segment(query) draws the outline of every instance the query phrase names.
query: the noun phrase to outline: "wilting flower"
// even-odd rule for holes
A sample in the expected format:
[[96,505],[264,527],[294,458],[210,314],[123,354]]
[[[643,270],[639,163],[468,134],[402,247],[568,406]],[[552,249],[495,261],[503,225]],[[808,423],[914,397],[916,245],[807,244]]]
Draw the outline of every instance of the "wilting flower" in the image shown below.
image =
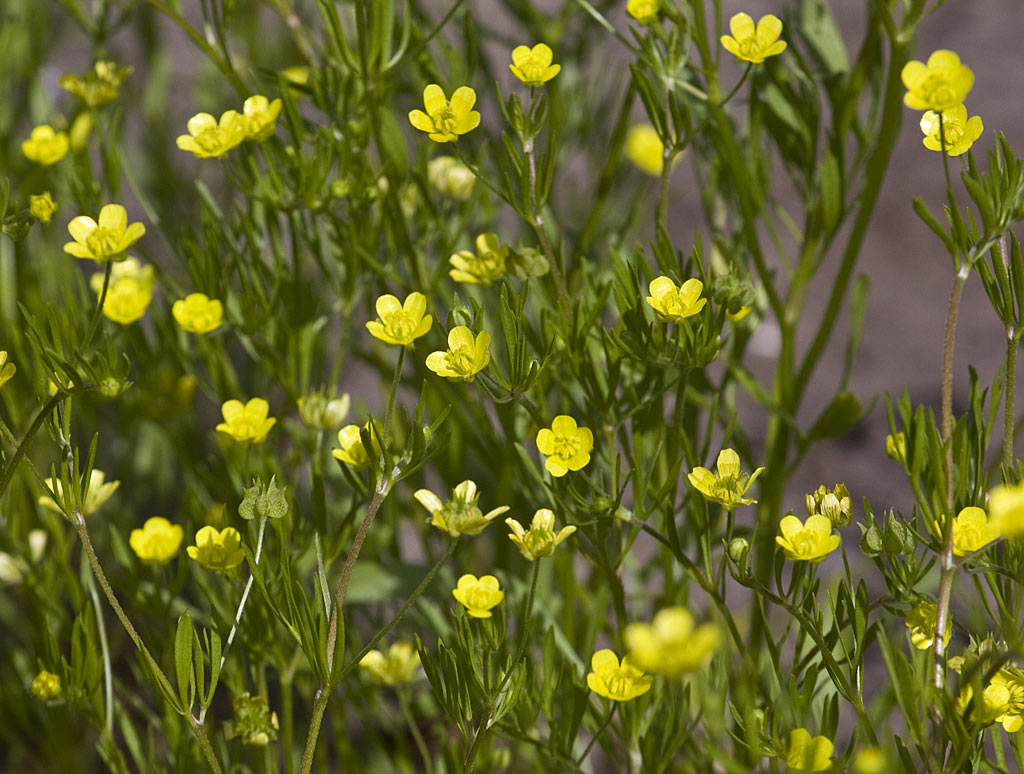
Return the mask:
[[31,195],[29,198],[29,211],[30,215],[44,225],[49,223],[53,215],[58,210],[57,206],[49,192],[45,192],[38,195]]
[[570,525],[564,527],[556,534],[554,530],[554,513],[549,509],[538,509],[533,516],[529,530],[524,530],[523,526],[514,518],[506,518],[505,523],[513,531],[508,536],[519,549],[522,556],[529,561],[533,561],[538,558],[552,555],[555,548],[577,530],[576,526]]
[[517,46],[512,53],[513,62],[510,66],[511,72],[526,86],[531,88],[543,86],[558,74],[561,68],[559,64],[552,64],[553,53],[550,47],[543,43],[539,43],[531,48],[525,45]]
[[42,701],[50,701],[60,697],[62,690],[60,679],[56,674],[44,670],[38,673],[33,680],[31,687],[31,691],[36,697]]
[[[369,464],[370,459],[366,449],[363,444],[360,433],[360,426],[353,424],[341,428],[338,433],[338,440],[341,448],[332,449],[332,456],[348,464],[357,470],[364,468]],[[380,452],[379,440],[382,430],[381,424],[373,419],[365,425],[370,434],[375,458]]]
[[991,521],[983,509],[978,507],[970,506],[962,509],[953,521],[952,529],[953,551],[956,556],[963,556],[978,551],[1001,536],[999,529]]
[[496,517],[509,510],[509,506],[501,506],[483,514],[478,505],[479,494],[476,484],[470,480],[465,480],[455,487],[448,502],[444,504],[439,497],[430,490],[422,489],[415,491],[414,496],[431,514],[431,525],[446,532],[453,538],[457,538],[461,535],[477,535]]
[[422,293],[414,292],[408,295],[403,303],[394,296],[389,294],[381,295],[376,302],[377,320],[367,322],[366,327],[373,336],[389,345],[411,347],[415,339],[425,335],[430,329],[433,316],[426,314],[426,298]]
[[453,267],[449,272],[452,279],[458,282],[488,286],[506,275],[509,247],[500,244],[497,235],[493,233],[485,233],[478,236],[475,243],[477,251],[461,250],[449,257],[449,262]]
[[427,166],[427,176],[429,184],[444,195],[462,201],[467,200],[471,194],[475,183],[475,176],[470,168],[457,159],[451,156],[440,156],[431,160]]
[[826,771],[831,767],[831,758],[834,748],[833,742],[824,736],[817,736],[812,738],[809,732],[803,727],[790,732],[783,746],[782,756],[786,763],[789,771],[793,774],[813,774]]
[[720,641],[718,628],[712,624],[705,624],[695,628],[692,614],[684,607],[670,607],[661,610],[655,615],[652,623],[633,623],[626,628],[625,638],[630,651],[630,658],[639,668],[675,676],[700,669],[714,653]]
[[639,124],[630,127],[626,135],[625,153],[628,159],[642,171],[656,177],[662,174],[664,159],[664,145],[656,129],[650,124]]
[[237,529],[228,527],[220,531],[211,526],[204,526],[196,534],[195,539],[196,545],[187,547],[188,556],[208,569],[220,572],[229,570],[239,565],[245,557],[244,551],[241,547],[241,536]]
[[760,474],[764,471],[764,467],[759,467],[751,474],[745,474],[741,472],[739,456],[733,449],[727,448],[721,450],[716,462],[716,473],[712,473],[709,469],[698,466],[687,476],[691,485],[707,499],[729,509],[744,505],[756,504],[757,500],[743,496]]
[[491,575],[485,575],[478,578],[471,574],[465,574],[459,578],[453,594],[456,600],[464,606],[471,617],[480,618],[488,618],[492,616],[491,609],[502,601],[504,594],[496,577]]
[[595,652],[591,661],[591,671],[587,676],[588,687],[600,696],[615,701],[628,701],[645,693],[650,689],[654,676],[645,675],[642,670],[631,664],[631,655],[626,655],[622,660],[621,665],[615,653],[608,648]]
[[579,471],[590,461],[590,452],[593,447],[593,433],[589,428],[577,426],[576,420],[572,416],[560,415],[553,420],[551,428],[542,428],[538,433],[536,440],[538,450],[547,457],[544,468],[553,476],[558,477],[564,476],[568,471]]
[[[906,625],[910,631],[911,641],[915,648],[922,650],[927,650],[933,646],[936,630],[937,608],[934,603],[924,601],[908,612],[906,619]],[[951,635],[952,623],[951,617],[947,616],[945,632],[943,637],[944,643],[948,643]]]
[[360,667],[378,684],[390,686],[411,681],[420,664],[420,658],[418,653],[411,643],[399,641],[392,644],[386,655],[377,649],[370,650],[359,662]]
[[703,285],[700,280],[693,278],[686,280],[679,288],[668,276],[660,276],[651,281],[649,287],[651,295],[647,297],[647,303],[654,309],[661,320],[678,322],[688,317],[698,314],[706,306],[707,300],[701,297]]
[[[111,497],[120,485],[119,481],[106,482],[103,471],[93,468],[90,473],[90,479],[86,499],[81,508],[82,515],[86,517],[91,515]],[[63,515],[63,510],[49,494],[38,497],[38,504]],[[57,495],[59,499],[63,500],[62,484],[60,479],[55,479],[47,477],[45,481],[46,486]]]
[[162,517],[152,517],[146,520],[142,529],[133,529],[130,535],[129,543],[134,552],[143,562],[151,564],[165,564],[177,554],[184,535],[184,529],[179,525],[171,524],[168,520]]
[[202,293],[191,293],[184,298],[175,301],[172,307],[172,314],[182,329],[186,331],[201,335],[213,331],[222,324],[223,316],[223,306],[220,300],[210,298]]
[[924,134],[923,143],[926,148],[940,152],[944,150],[950,156],[959,156],[966,152],[980,137],[984,128],[982,120],[979,116],[968,117],[965,105],[959,104],[940,114],[932,110],[925,112],[920,120],[920,127]]
[[124,259],[127,248],[146,233],[145,225],[139,222],[128,225],[126,209],[118,204],[107,204],[99,211],[98,222],[87,216],[79,216],[70,221],[67,229],[75,241],[64,244],[64,251],[78,258],[91,259],[100,264]]
[[225,421],[216,426],[217,431],[225,433],[241,443],[261,442],[265,439],[269,431],[276,422],[275,418],[268,418],[269,405],[266,400],[259,398],[252,398],[245,405],[234,399],[226,401],[222,406],[222,414]]
[[280,98],[270,101],[263,95],[254,95],[245,100],[243,107],[243,120],[247,139],[251,139],[260,142],[266,140],[275,132],[275,121],[281,109],[282,103]]
[[657,21],[659,11],[661,4],[661,0],[628,0],[626,9],[628,14],[635,19],[642,25],[648,25]]
[[945,112],[962,103],[973,85],[974,75],[970,68],[962,64],[958,55],[952,51],[940,49],[932,53],[926,64],[916,60],[908,62],[902,69],[901,78],[904,85],[908,90],[904,97],[904,104],[911,109]]
[[780,54],[787,48],[787,42],[778,40],[783,28],[782,21],[772,14],[763,16],[755,25],[752,17],[745,13],[738,13],[730,18],[731,36],[723,35],[720,39],[722,46],[739,60],[756,64],[761,63],[768,57]]
[[65,74],[60,77],[59,83],[62,88],[77,96],[88,106],[94,108],[113,100],[118,96],[120,84],[134,71],[131,66],[119,67],[112,61],[97,61],[92,71],[88,72],[81,78],[71,74]]
[[841,539],[839,535],[832,534],[833,524],[827,517],[817,514],[811,516],[803,523],[796,517],[791,514],[784,517],[780,523],[781,536],[776,536],[776,542],[781,547],[787,559],[794,561],[808,561],[814,563],[820,562],[840,545]]
[[186,122],[189,134],[177,136],[176,143],[178,148],[192,153],[198,158],[221,157],[247,139],[248,123],[245,117],[232,109],[223,113],[219,121],[210,113],[198,113]]
[[50,125],[41,125],[33,128],[29,139],[22,142],[22,151],[26,158],[33,162],[46,166],[53,165],[65,157],[69,148],[69,139],[67,133],[55,131]]
[[429,138],[437,142],[455,141],[459,135],[467,133],[477,127],[480,121],[480,113],[472,110],[476,99],[476,93],[471,87],[463,86],[455,90],[449,103],[440,85],[432,84],[425,87],[423,94],[425,112],[417,109],[409,112],[410,123],[417,129],[428,133]]
[[490,336],[487,331],[481,331],[475,338],[471,330],[465,326],[455,326],[448,334],[449,349],[445,351],[436,351],[427,356],[426,363],[427,367],[438,375],[453,381],[473,381],[476,374],[486,367],[490,359],[489,350]]

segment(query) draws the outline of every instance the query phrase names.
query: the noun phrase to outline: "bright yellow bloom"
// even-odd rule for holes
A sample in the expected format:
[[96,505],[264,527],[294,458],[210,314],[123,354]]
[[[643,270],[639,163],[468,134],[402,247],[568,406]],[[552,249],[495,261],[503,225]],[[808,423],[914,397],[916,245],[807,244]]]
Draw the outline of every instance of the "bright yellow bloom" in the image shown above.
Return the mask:
[[661,321],[673,321],[677,322],[699,313],[706,306],[707,300],[700,297],[704,287],[700,280],[693,278],[686,280],[679,288],[668,276],[660,276],[651,281],[649,288],[651,295],[646,298],[647,302],[656,312]]
[[590,429],[585,427],[578,427],[574,418],[566,415],[559,415],[553,420],[551,428],[542,428],[538,433],[536,440],[538,450],[547,457],[544,468],[553,476],[558,477],[564,476],[568,471],[579,471],[590,461],[590,452],[593,447],[593,435]]
[[413,496],[432,514],[431,525],[445,531],[453,538],[457,538],[461,535],[477,535],[496,517],[509,510],[509,506],[501,506],[483,514],[478,505],[479,494],[476,484],[470,480],[465,480],[455,487],[448,503],[443,503],[439,497],[430,490],[422,489],[416,491]]
[[274,132],[276,119],[282,107],[282,102],[280,98],[270,101],[263,95],[253,95],[243,102],[243,120],[247,138],[260,142],[269,138]]
[[824,736],[812,737],[806,729],[800,728],[790,732],[783,746],[782,755],[786,762],[789,771],[793,774],[810,774],[826,771],[831,767],[831,758],[834,748],[833,742]]
[[776,542],[782,548],[787,559],[794,561],[808,561],[814,563],[821,561],[841,544],[841,536],[832,534],[833,524],[828,518],[819,514],[809,516],[803,524],[799,519],[791,514],[784,517],[780,523],[781,536],[776,536]]
[[478,578],[471,574],[465,574],[459,578],[453,593],[454,598],[465,607],[469,615],[476,618],[488,618],[492,616],[491,609],[502,601],[504,594],[496,577],[491,575],[485,575]]
[[414,292],[408,295],[403,304],[395,296],[388,294],[380,296],[376,302],[377,320],[365,323],[372,336],[390,345],[411,348],[414,340],[426,334],[430,329],[432,322],[432,316],[426,314],[426,298],[422,293]]
[[[906,617],[906,626],[910,631],[911,641],[915,648],[922,650],[927,650],[933,646],[936,630],[937,608],[934,603],[924,601],[909,611]],[[944,643],[948,643],[951,635],[952,625],[951,617],[947,616],[944,638]]]
[[453,93],[450,103],[439,84],[431,84],[425,87],[423,94],[425,112],[417,109],[409,112],[410,123],[417,129],[428,133],[429,138],[437,142],[446,142],[455,141],[459,135],[465,134],[477,127],[481,121],[479,112],[472,110],[476,99],[476,93],[472,88],[465,86],[460,87]]
[[997,528],[1003,536],[1012,537],[1021,535],[1024,531],[1024,482],[1013,485],[999,485],[989,492],[988,505],[989,522]]
[[0,349],[0,388],[15,375],[17,369],[13,362],[8,362],[8,352]]
[[348,393],[343,394],[338,398],[328,399],[317,390],[308,396],[298,397],[297,402],[298,410],[303,422],[312,428],[320,430],[333,430],[338,427],[349,412],[350,400]]
[[662,174],[664,159],[664,145],[656,129],[650,124],[639,124],[630,127],[626,136],[625,153],[628,159],[634,163],[641,171],[656,177]]
[[33,680],[31,687],[31,691],[36,697],[42,701],[51,701],[61,696],[62,688],[59,677],[55,674],[44,670],[38,673]]
[[657,19],[661,4],[661,0],[628,0],[626,9],[628,14],[635,19],[642,25],[648,25],[654,23]]
[[1024,725],[1024,671],[1013,667],[1005,667],[992,677],[991,686],[1002,686],[1006,691],[1006,706],[1002,713],[995,718],[995,722],[1000,722],[1007,733],[1014,733],[1020,731]]
[[113,100],[118,96],[121,83],[133,72],[133,68],[129,66],[118,68],[115,62],[108,61],[97,61],[92,72],[88,72],[81,78],[71,74],[65,74],[60,77],[59,83],[62,88],[77,96],[90,107],[94,108]]
[[29,198],[29,214],[43,224],[48,224],[58,208],[49,191],[38,195],[31,195]]
[[443,195],[461,201],[467,200],[471,194],[475,183],[475,176],[470,168],[457,159],[451,156],[440,156],[431,160],[427,166],[427,176],[429,184]]
[[130,546],[142,561],[149,564],[166,564],[177,554],[184,536],[184,531],[181,526],[172,524],[166,519],[162,517],[152,517],[146,520],[142,529],[135,529],[131,532],[129,542]]
[[[136,257],[128,256],[124,260],[114,263],[111,268],[109,285],[111,286],[123,279],[135,279],[148,289],[152,289],[156,282],[156,273],[153,266],[142,264]],[[97,295],[102,291],[104,272],[98,272],[90,277],[90,287]]]
[[626,628],[625,637],[632,661],[641,669],[660,672],[673,677],[700,669],[710,658],[718,646],[720,639],[718,628],[713,624],[706,624],[695,628],[692,614],[684,607],[670,607],[661,610],[655,615],[652,623],[633,623]]
[[559,64],[552,64],[553,53],[550,47],[543,43],[535,44],[532,49],[525,45],[517,46],[512,53],[513,62],[510,66],[511,71],[526,87],[533,88],[543,86],[557,75],[561,68]]
[[738,13],[731,17],[730,24],[731,36],[723,35],[719,40],[725,49],[736,56],[737,60],[750,62],[756,64],[761,63],[768,57],[780,54],[787,48],[787,42],[778,40],[783,26],[780,19],[770,14],[764,16],[757,22],[756,29],[752,17],[745,13]]
[[188,556],[208,569],[220,572],[227,571],[241,564],[245,557],[244,551],[241,547],[241,536],[237,529],[228,527],[220,531],[211,526],[204,526],[196,534],[195,539],[196,545],[187,547]]
[[518,548],[522,556],[529,561],[533,561],[538,558],[552,555],[555,548],[577,530],[576,526],[571,525],[563,527],[556,535],[554,531],[554,513],[549,509],[538,509],[533,516],[529,530],[524,530],[523,526],[514,518],[506,518],[505,523],[512,531],[509,537]]
[[172,313],[175,319],[183,330],[200,335],[208,333],[216,329],[222,324],[223,316],[223,306],[220,300],[210,298],[202,293],[191,293],[184,298],[176,301],[172,307]]
[[95,260],[98,264],[124,260],[127,248],[146,233],[144,224],[137,222],[128,224],[126,209],[118,204],[107,204],[99,211],[98,222],[87,216],[79,216],[70,221],[67,229],[75,241],[64,244],[64,251],[78,258]]
[[33,128],[29,139],[22,142],[22,151],[26,158],[33,162],[46,166],[53,165],[65,157],[69,148],[69,138],[65,132],[58,132],[48,125],[41,125]]
[[[342,428],[338,433],[338,440],[341,448],[332,450],[332,456],[348,464],[357,470],[361,469],[367,466],[370,460],[361,438],[359,425],[351,424]],[[382,432],[382,426],[378,421],[374,420],[364,425],[370,432],[375,458],[380,452],[379,440]]]
[[[970,721],[987,725],[992,724],[1007,714],[1011,707],[1011,692],[1004,683],[991,682],[983,691],[981,700],[972,702],[974,691],[972,685],[968,683],[963,685],[956,703],[957,712],[962,716],[969,717]],[[970,707],[970,716],[966,714]]]
[[982,508],[972,506],[963,508],[953,522],[953,551],[956,556],[963,556],[978,551],[1001,536],[999,529],[990,521],[988,516]]
[[478,236],[475,243],[477,251],[475,255],[471,250],[462,250],[450,256],[449,261],[453,268],[449,272],[452,279],[458,282],[488,286],[504,277],[507,270],[507,261],[510,250],[508,246],[500,244],[497,235],[493,233],[485,233]]
[[937,50],[931,54],[926,64],[916,60],[908,62],[902,69],[901,78],[904,85],[908,90],[904,97],[904,104],[911,109],[944,112],[962,103],[973,85],[974,75],[970,68],[962,64],[958,54],[948,50]]
[[[86,517],[96,512],[114,493],[118,489],[120,482],[114,481],[106,482],[104,472],[94,468],[90,473],[90,479],[85,502],[82,506],[82,515]],[[48,495],[38,497],[38,504],[52,511],[63,514],[63,511],[54,499]],[[57,495],[59,499],[63,500],[62,484],[60,480],[47,477],[45,481],[46,486]]]
[[124,277],[110,283],[104,302],[102,313],[109,319],[122,325],[127,325],[136,321],[144,315],[152,298],[152,288],[136,278]]
[[947,110],[941,114],[942,133],[940,136],[940,114],[930,110],[925,112],[920,121],[920,127],[924,134],[923,143],[926,148],[941,152],[943,148],[942,134],[945,139],[945,150],[949,156],[963,155],[980,137],[984,128],[982,120],[979,116],[968,117],[966,108],[962,103]]
[[490,359],[489,350],[490,336],[487,331],[481,331],[475,338],[471,330],[465,326],[456,326],[448,334],[449,351],[436,351],[427,356],[426,365],[433,372],[452,381],[473,381],[476,374],[486,367]]
[[716,468],[717,473],[712,473],[709,469],[698,466],[687,476],[691,485],[707,499],[729,509],[744,505],[756,504],[757,499],[742,497],[764,470],[764,466],[757,468],[753,473],[748,475],[741,472],[739,455],[731,448],[721,449],[717,459]]
[[590,690],[605,698],[615,701],[628,701],[645,693],[650,689],[654,676],[645,675],[642,670],[632,664],[630,655],[625,656],[620,663],[615,653],[608,648],[595,652],[591,661],[591,671],[587,676],[587,683]]
[[246,139],[249,125],[246,118],[233,109],[222,113],[219,123],[212,114],[204,113],[195,114],[187,123],[188,134],[177,136],[176,143],[178,148],[192,153],[198,158],[221,157]]
[[420,667],[420,658],[418,653],[411,643],[405,642],[395,642],[390,646],[387,655],[376,649],[369,651],[359,662],[360,667],[378,684],[390,686],[412,681],[415,671]]
[[225,421],[216,425],[216,430],[227,434],[240,443],[262,442],[276,422],[276,418],[268,418],[269,405],[267,401],[260,398],[252,398],[244,405],[238,400],[233,399],[225,402],[222,406],[222,413]]

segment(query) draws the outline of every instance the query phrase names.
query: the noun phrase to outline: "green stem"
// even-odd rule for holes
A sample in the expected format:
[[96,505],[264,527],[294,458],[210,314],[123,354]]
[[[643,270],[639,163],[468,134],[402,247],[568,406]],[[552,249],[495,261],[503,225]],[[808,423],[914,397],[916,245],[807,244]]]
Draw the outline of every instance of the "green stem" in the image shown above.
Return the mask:
[[576,767],[579,768],[588,756],[594,744],[610,723],[617,707],[617,703],[613,702],[610,710],[607,716],[597,728],[580,756],[575,763]]
[[[233,623],[221,655],[220,664],[221,670],[226,662],[227,655],[237,631],[248,597],[254,581],[254,575],[250,570],[250,576],[242,595]],[[267,517],[261,517],[258,530],[257,546],[254,558],[254,562],[258,566],[261,554]]]
[[110,654],[107,635],[100,602],[91,571],[82,563],[82,575],[86,577],[89,592],[96,614],[96,621],[99,638],[104,669],[104,700],[105,706],[104,719],[105,717],[104,728],[107,735],[113,737],[113,714],[112,677]]
[[103,281],[97,304],[90,321],[86,336],[81,345],[83,351],[87,350],[90,343],[97,330],[102,311],[105,303],[112,271],[112,261],[108,261],[105,266]]
[[[383,437],[379,440],[386,449],[389,445],[390,431],[391,421],[397,393],[400,382],[403,365],[406,351],[405,347],[400,347],[398,359],[389,396],[385,415],[383,431]],[[390,470],[384,473],[385,477],[390,477]]]
[[1004,426],[1004,431],[1002,447],[1002,463],[1004,470],[1009,471],[1013,461],[1013,448],[1015,400],[1015,378],[1017,343],[1017,336],[1013,326],[1009,325],[1006,329],[1006,372]]
[[27,448],[44,421],[56,408],[62,400],[76,392],[92,388],[80,388],[72,387],[65,390],[59,390],[49,399],[36,416],[28,430],[18,445],[7,466],[0,477],[0,498],[4,494],[21,460],[27,452]]

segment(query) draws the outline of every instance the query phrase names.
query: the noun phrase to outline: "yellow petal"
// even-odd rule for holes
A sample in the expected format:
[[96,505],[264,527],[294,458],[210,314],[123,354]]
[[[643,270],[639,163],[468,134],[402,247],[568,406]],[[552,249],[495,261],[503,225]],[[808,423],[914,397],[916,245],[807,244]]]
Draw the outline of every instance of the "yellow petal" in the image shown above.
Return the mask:
[[79,242],[84,242],[91,233],[97,228],[97,224],[91,217],[85,216],[78,216],[70,221],[68,225],[68,230],[73,239]]
[[745,13],[738,13],[731,17],[729,25],[732,36],[738,40],[753,36],[757,33],[752,17]]
[[769,14],[762,17],[758,22],[756,28],[756,37],[758,42],[762,47],[767,48],[778,39],[783,29],[783,25],[780,19],[772,14]]
[[429,116],[433,117],[444,111],[447,106],[447,100],[443,91],[439,85],[435,84],[430,84],[424,88],[423,97],[426,112]]

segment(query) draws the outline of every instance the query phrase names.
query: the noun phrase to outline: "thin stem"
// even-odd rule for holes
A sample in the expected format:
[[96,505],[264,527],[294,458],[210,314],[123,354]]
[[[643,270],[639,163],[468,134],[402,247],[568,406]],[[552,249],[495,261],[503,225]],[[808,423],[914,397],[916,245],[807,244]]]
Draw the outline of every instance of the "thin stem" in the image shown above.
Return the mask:
[[608,715],[597,728],[580,756],[575,763],[576,767],[579,768],[588,756],[594,744],[610,723],[617,707],[617,703],[613,702]]
[[105,303],[112,271],[113,261],[107,261],[105,268],[101,290],[98,298],[98,302],[90,321],[86,336],[81,346],[82,351],[87,349],[98,328],[99,320]]
[[398,693],[400,708],[416,747],[423,762],[425,774],[433,774],[433,762],[427,745],[411,711],[409,694],[406,686],[399,686]]
[[[223,649],[220,661],[220,668],[222,669],[226,661],[227,655],[237,631],[248,597],[254,581],[254,576],[252,571],[250,571],[250,576],[244,590],[238,607],[236,613],[233,624]],[[259,527],[256,550],[254,558],[254,562],[258,566],[260,560],[267,517],[261,517]]]
[[44,421],[55,409],[61,401],[75,392],[83,390],[88,388],[70,388],[65,390],[58,390],[42,408],[36,416],[22,440],[18,445],[7,466],[0,477],[0,498],[4,494],[21,460],[25,456],[27,448]]
[[385,415],[383,431],[383,436],[380,440],[385,447],[389,445],[390,432],[390,428],[392,416],[406,351],[405,347],[400,347],[398,359],[396,366]]
[[1006,370],[1004,430],[1002,449],[1002,462],[1004,469],[1009,470],[1013,462],[1013,449],[1015,398],[1015,378],[1017,343],[1016,332],[1011,324],[1006,329],[1007,348],[1006,355]]
[[82,574],[86,576],[89,592],[95,611],[98,632],[104,669],[104,700],[105,706],[104,721],[104,728],[107,735],[112,737],[113,731],[113,707],[111,662],[107,635],[100,602],[91,570],[87,572],[83,563]]

